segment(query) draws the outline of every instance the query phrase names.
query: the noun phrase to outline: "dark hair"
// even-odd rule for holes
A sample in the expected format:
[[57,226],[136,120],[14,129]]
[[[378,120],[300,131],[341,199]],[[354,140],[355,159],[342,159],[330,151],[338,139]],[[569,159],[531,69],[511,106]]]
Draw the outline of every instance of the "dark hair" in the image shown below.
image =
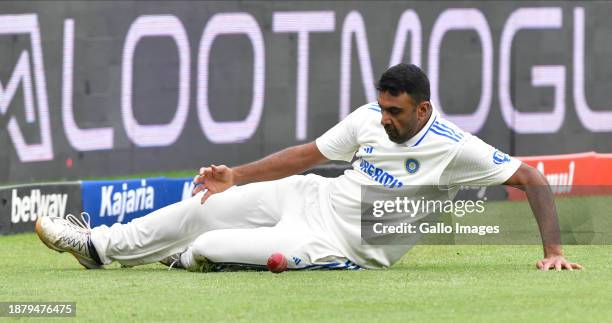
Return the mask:
[[387,92],[394,96],[397,96],[404,92],[408,94],[415,100],[417,104],[423,101],[430,101],[430,84],[427,75],[417,66],[413,64],[408,64],[402,63],[391,67],[382,74],[376,85],[376,89],[381,92]]

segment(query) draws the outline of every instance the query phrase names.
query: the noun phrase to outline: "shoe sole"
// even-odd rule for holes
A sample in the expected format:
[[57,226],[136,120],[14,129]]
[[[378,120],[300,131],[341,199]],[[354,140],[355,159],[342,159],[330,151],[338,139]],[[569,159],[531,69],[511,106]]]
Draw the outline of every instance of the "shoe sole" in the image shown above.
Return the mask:
[[[44,245],[45,245],[50,249],[60,253],[67,252],[56,248],[49,242],[45,239],[43,234],[41,225],[42,217],[40,217],[36,220],[35,227],[35,231],[38,237]],[[86,269],[102,269],[103,266],[89,261],[73,253],[74,252],[67,251],[69,253]]]

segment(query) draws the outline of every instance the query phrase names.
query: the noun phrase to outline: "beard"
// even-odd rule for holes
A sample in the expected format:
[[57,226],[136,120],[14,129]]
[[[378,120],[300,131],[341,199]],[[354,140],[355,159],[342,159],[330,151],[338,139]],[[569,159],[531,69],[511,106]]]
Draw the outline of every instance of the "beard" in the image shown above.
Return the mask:
[[[391,122],[384,124],[382,124],[385,131],[391,141],[398,144],[402,144],[418,133],[419,129],[419,122],[415,111],[411,116],[411,117],[403,122],[399,122],[395,123]],[[396,123],[399,127],[401,128],[396,127]]]
[[387,132],[388,137],[392,142],[400,144],[408,140],[405,138],[405,136],[400,135],[399,131],[394,127],[391,125],[385,125],[384,127],[386,134]]

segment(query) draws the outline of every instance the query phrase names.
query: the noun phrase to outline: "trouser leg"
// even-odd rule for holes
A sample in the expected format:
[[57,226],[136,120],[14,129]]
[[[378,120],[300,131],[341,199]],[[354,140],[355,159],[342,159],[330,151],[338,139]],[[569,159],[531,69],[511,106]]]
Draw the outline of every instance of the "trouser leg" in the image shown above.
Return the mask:
[[210,231],[203,234],[197,238],[187,252],[187,257],[180,258],[190,262],[207,260],[221,267],[225,265],[265,268],[268,259],[273,253],[280,252],[288,259],[288,269],[359,269],[359,267],[351,262],[315,235],[302,227],[290,227],[282,225],[278,225],[274,227],[266,227],[250,229],[229,229]]
[[222,193],[212,195],[203,206],[200,202],[201,194],[184,201],[176,203],[155,211],[143,217],[135,219],[127,224],[115,224],[111,227],[103,226],[93,228],[91,237],[92,242],[104,264],[108,264],[115,260],[125,265],[132,266],[155,262],[175,253],[184,251],[201,234],[211,230],[234,228],[253,228],[263,226],[274,226],[280,219],[280,214],[276,205],[278,200],[279,181],[256,183],[232,188]]

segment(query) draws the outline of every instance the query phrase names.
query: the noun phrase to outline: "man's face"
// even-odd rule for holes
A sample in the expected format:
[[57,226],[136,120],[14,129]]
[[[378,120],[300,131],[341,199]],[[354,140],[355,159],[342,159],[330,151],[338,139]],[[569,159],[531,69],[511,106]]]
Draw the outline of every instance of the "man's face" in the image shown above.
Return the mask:
[[387,92],[379,92],[378,97],[378,102],[382,113],[381,122],[390,140],[396,143],[404,143],[413,136],[420,130],[420,121],[424,120],[425,116],[423,111],[428,111],[420,106],[429,103],[425,101],[418,105],[418,106],[410,95],[404,92],[397,96],[394,96]]

